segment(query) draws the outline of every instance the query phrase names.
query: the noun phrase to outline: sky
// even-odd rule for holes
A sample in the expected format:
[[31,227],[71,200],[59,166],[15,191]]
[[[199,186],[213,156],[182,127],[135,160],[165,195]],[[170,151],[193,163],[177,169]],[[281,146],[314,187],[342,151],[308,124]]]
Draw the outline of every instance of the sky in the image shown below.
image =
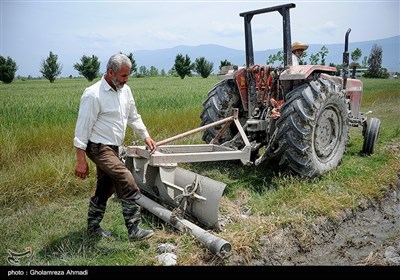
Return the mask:
[[[105,64],[109,57],[116,52],[131,53],[140,50],[151,50],[169,48],[181,45],[196,46],[204,44],[216,44],[244,51],[244,27],[243,18],[238,15],[243,12],[295,2],[296,7],[290,10],[292,42],[299,41],[309,44],[343,44],[346,31],[351,28],[350,41],[357,42],[382,39],[400,35],[400,0],[370,1],[366,0],[276,1],[171,1],[104,1],[88,0],[78,1],[0,0],[0,56],[10,57],[17,63],[18,69],[15,75],[40,77],[40,65],[49,55],[50,51],[58,56],[58,62],[64,66],[61,76],[78,76],[78,72],[70,66],[79,62],[83,55],[90,56],[95,55]],[[278,12],[256,16],[252,20],[254,50],[282,48],[282,18]]]

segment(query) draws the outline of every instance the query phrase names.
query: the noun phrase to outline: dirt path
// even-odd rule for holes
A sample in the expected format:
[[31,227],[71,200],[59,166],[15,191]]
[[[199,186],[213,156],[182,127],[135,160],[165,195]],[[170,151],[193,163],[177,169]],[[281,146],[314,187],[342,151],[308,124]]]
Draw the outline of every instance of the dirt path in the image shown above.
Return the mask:
[[[400,179],[396,184],[390,185],[389,190],[381,201],[366,201],[357,211],[343,213],[343,219],[336,223],[321,220],[318,224],[313,225],[309,235],[293,228],[287,228],[280,231],[272,237],[265,237],[260,239],[261,246],[256,255],[261,256],[253,259],[245,265],[334,265],[348,266],[371,265],[400,266]],[[231,256],[231,262],[236,265],[245,264],[239,256]]]

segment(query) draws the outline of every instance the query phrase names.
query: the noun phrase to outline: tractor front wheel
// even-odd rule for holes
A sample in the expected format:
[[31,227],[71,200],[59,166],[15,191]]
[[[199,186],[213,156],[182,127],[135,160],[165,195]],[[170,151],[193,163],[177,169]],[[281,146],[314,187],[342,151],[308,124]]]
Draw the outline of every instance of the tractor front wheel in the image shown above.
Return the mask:
[[375,145],[380,131],[380,127],[381,121],[377,118],[372,118],[367,121],[367,122],[363,132],[364,138],[362,153],[366,155],[370,155],[373,154]]

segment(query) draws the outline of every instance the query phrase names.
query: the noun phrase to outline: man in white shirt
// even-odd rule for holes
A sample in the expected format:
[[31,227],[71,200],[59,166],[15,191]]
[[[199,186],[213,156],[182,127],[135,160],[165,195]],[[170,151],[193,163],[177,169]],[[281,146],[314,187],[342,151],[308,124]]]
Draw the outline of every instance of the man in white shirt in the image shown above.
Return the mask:
[[304,44],[300,42],[296,42],[291,45],[292,54],[292,66],[297,66],[299,65],[299,61],[305,50],[307,50],[309,46]]
[[101,228],[100,223],[103,219],[108,199],[115,192],[121,203],[123,215],[130,239],[132,241],[148,238],[155,233],[151,230],[142,229],[139,225],[141,220],[140,209],[136,202],[141,196],[141,192],[132,174],[126,167],[119,157],[119,147],[123,142],[128,124],[142,138],[152,153],[156,148],[156,143],[150,136],[136,107],[130,87],[126,84],[131,72],[132,63],[126,55],[118,53],[110,57],[107,66],[107,71],[100,81],[85,89],[81,97],[78,117],[75,130],[74,145],[76,149],[77,161],[75,171],[75,176],[85,179],[89,173],[89,167],[86,156],[96,164],[97,176],[96,191],[90,200],[88,212],[88,235],[110,237],[111,233]]

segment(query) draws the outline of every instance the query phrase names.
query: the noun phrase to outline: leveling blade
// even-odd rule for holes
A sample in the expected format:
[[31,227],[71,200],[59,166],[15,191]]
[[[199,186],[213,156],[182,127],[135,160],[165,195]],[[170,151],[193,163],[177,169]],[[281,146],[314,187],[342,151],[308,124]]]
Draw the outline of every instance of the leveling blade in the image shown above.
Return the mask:
[[181,168],[175,164],[159,166],[153,166],[149,164],[148,159],[141,157],[136,157],[131,155],[127,158],[126,165],[131,171],[141,189],[151,197],[159,200],[182,213],[182,215],[191,217],[207,227],[213,229],[221,230],[219,219],[219,211],[220,201],[226,184]]

